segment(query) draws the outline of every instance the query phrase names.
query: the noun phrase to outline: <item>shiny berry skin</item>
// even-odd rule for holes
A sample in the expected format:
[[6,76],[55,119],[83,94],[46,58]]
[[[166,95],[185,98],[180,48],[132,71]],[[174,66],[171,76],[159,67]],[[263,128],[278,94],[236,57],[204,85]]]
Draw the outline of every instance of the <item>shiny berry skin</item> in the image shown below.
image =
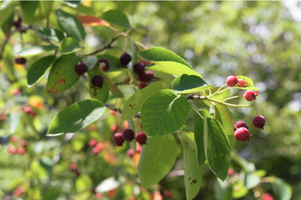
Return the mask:
[[102,58],[98,60],[97,64],[100,65],[101,63],[102,67],[102,71],[107,71],[109,68],[109,61],[107,59],[103,58]]
[[247,101],[254,101],[252,100],[256,99],[257,94],[258,96],[258,91],[255,92],[251,90],[247,90],[246,92],[245,90],[244,96]]
[[137,74],[144,74],[144,65],[140,63],[136,63],[133,67],[134,72]]
[[129,141],[127,142],[131,142],[135,137],[135,134],[133,130],[131,129],[125,129],[123,132],[123,136],[124,140]]
[[113,139],[114,143],[118,146],[123,146],[124,140],[122,133],[115,133],[113,137]]
[[249,141],[249,140],[252,135],[252,133],[250,136],[248,129],[243,127],[240,127],[242,128],[238,128],[235,132],[234,135],[237,140],[240,141]]
[[138,132],[135,136],[136,141],[141,145],[142,145],[146,144],[147,138],[146,134],[143,132]]
[[75,72],[79,75],[83,75],[86,71],[87,73],[88,69],[85,63],[81,62],[78,62],[75,66]]
[[253,118],[253,125],[257,128],[261,128],[262,130],[265,124],[265,118],[262,116],[260,115]]
[[243,79],[238,79],[237,82],[237,86],[240,87],[246,86],[248,83]]
[[245,122],[243,121],[237,121],[234,127],[234,131],[235,131],[239,128],[244,127],[248,129],[249,129],[249,128]]
[[94,75],[96,76],[93,76],[91,81],[92,85],[96,86],[97,87],[101,88],[103,85],[104,80],[102,76],[98,75]]
[[234,76],[228,76],[226,80],[226,82],[229,87],[233,87],[237,84],[238,80],[238,77]]
[[121,55],[119,61],[120,59],[121,64],[125,66],[129,64],[128,63],[131,61],[131,57],[130,54],[126,53],[125,53]]
[[27,60],[23,57],[19,57],[15,59],[15,63],[18,64],[23,64],[24,65],[25,64]]

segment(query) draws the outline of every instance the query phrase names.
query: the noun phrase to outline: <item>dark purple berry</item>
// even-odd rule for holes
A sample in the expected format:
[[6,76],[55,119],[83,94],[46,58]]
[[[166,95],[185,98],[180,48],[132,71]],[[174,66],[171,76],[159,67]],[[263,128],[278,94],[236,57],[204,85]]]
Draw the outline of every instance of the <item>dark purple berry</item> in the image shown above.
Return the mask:
[[135,137],[135,134],[133,130],[131,129],[125,129],[123,132],[123,136],[124,140],[129,141],[127,142],[131,142]]
[[22,19],[19,15],[18,18],[18,20],[17,21],[21,23],[22,23]]
[[153,73],[153,71],[149,71],[145,72],[145,78],[147,82],[148,80],[148,82],[152,80],[154,76]]
[[124,140],[122,133],[115,133],[113,137],[113,139],[114,143],[118,146],[123,146]]
[[101,88],[103,85],[104,80],[102,76],[99,75],[95,75],[95,77],[94,75],[91,81],[92,85],[93,85],[97,87]]
[[257,128],[259,128],[263,129],[263,127],[265,124],[265,118],[263,116],[259,115],[259,116],[254,117],[253,121],[253,125]]
[[140,63],[136,63],[133,67],[133,69],[135,73],[141,75],[139,74],[144,74],[144,65]]
[[26,63],[26,59],[23,57],[19,57],[15,59],[15,63],[18,64],[25,64]]
[[138,132],[135,136],[136,141],[141,145],[142,145],[146,144],[147,138],[146,134],[143,132]]
[[100,59],[99,59],[97,63],[98,65],[102,64],[102,71],[107,71],[109,68],[109,61],[107,59],[103,58],[102,58]]
[[125,65],[129,65],[128,64],[131,60],[131,56],[127,53],[123,53],[120,57],[120,59],[119,59],[122,65],[127,66]]
[[13,21],[13,26],[15,26],[17,28],[21,27],[21,22],[17,21]]
[[248,129],[249,129],[249,128],[245,122],[243,121],[237,121],[234,127],[234,131],[235,131],[239,128],[244,127]]
[[78,62],[75,67],[75,71],[78,75],[82,75],[86,72],[87,72],[88,69],[85,63],[81,62]]

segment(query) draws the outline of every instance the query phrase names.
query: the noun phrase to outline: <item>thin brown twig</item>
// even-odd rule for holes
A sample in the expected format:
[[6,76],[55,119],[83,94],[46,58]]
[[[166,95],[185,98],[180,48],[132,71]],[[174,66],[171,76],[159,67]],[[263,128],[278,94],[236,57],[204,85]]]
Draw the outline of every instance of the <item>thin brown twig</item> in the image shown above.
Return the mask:
[[112,48],[112,43],[117,40],[120,35],[115,35],[117,36],[114,36],[108,44],[99,49],[98,49],[91,53],[86,55],[82,55],[85,57],[91,56],[103,51],[107,49]]

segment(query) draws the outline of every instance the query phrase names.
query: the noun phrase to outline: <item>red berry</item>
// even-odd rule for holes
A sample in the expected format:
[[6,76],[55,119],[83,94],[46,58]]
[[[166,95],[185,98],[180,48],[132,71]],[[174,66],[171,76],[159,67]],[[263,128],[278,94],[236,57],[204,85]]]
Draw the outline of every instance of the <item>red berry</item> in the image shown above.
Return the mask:
[[141,59],[140,62],[142,65],[146,66],[150,64],[152,64],[152,63],[144,59]]
[[100,152],[104,147],[104,144],[102,143],[98,143],[95,148],[99,149]]
[[18,151],[17,150],[16,148],[12,146],[8,146],[7,149],[10,154],[14,154]]
[[94,75],[96,76],[93,76],[91,81],[92,85],[96,86],[97,87],[101,88],[103,85],[104,80],[102,76],[98,75]]
[[119,128],[117,124],[113,124],[113,126],[112,124],[110,128],[112,132],[117,132]]
[[76,171],[77,169],[77,165],[75,163],[71,163],[70,166],[69,166],[72,171]]
[[237,140],[240,141],[248,141],[246,140],[250,141],[249,140],[252,135],[252,133],[250,136],[248,129],[243,127],[240,127],[242,128],[238,128],[235,132],[234,135]]
[[243,121],[237,121],[234,127],[234,131],[235,131],[239,128],[244,127],[248,129],[249,129],[249,128],[245,122]]
[[139,153],[142,151],[142,146],[137,145],[136,148],[136,152]]
[[27,106],[28,107],[24,107],[23,110],[26,114],[30,114],[34,112],[33,111],[31,107]]
[[171,191],[167,190],[165,191],[164,192],[164,197],[167,198],[171,198],[172,196],[172,195]]
[[264,193],[262,196],[262,200],[274,200],[274,198],[268,193]]
[[16,27],[17,28],[19,28],[21,26],[21,22],[19,21],[13,21],[12,25]]
[[12,91],[12,95],[15,96],[19,94],[20,94],[20,90],[18,89],[13,89]]
[[81,62],[78,62],[75,66],[75,72],[79,75],[83,75],[86,71],[87,73],[88,69],[85,63]]
[[247,90],[246,92],[245,90],[244,96],[247,101],[254,101],[252,100],[256,99],[257,94],[258,96],[258,91],[255,92],[251,90]]
[[237,85],[238,87],[242,87],[248,84],[244,79],[238,79],[237,81]]
[[19,138],[17,136],[13,135],[14,136],[11,136],[10,140],[12,140],[10,141],[14,143],[18,142]]
[[148,84],[143,83],[139,83],[139,88],[142,89],[148,85]]
[[91,139],[89,142],[89,146],[92,147],[93,147],[97,144],[97,140],[95,139]]
[[228,170],[228,175],[230,175],[230,176],[235,174],[235,173],[234,169],[230,168]]
[[133,67],[134,72],[137,74],[144,74],[144,65],[140,63],[136,63]]
[[107,71],[109,68],[109,61],[107,59],[103,58],[102,58],[98,60],[97,64],[102,66],[99,67],[102,67],[102,71]]
[[131,142],[135,137],[135,134],[133,130],[131,129],[125,129],[123,132],[123,136],[124,140],[129,141],[127,142]]
[[22,155],[23,154],[25,153],[26,149],[24,147],[20,147],[18,150],[18,154]]
[[153,73],[153,71],[149,71],[145,72],[145,78],[147,82],[148,80],[148,82],[152,80],[154,76]]
[[24,65],[25,64],[27,60],[23,57],[19,57],[15,59],[15,63],[18,64],[23,64]]
[[128,65],[128,64],[131,60],[131,56],[127,53],[125,53],[121,55],[119,61],[120,59],[121,64],[125,66]]
[[26,140],[22,140],[21,142],[21,146],[26,147],[27,145],[27,141]]
[[138,132],[135,136],[136,141],[141,145],[142,145],[146,144],[147,138],[146,134],[143,132]]
[[115,133],[113,137],[113,139],[114,143],[118,146],[123,146],[124,140],[122,133]]
[[238,76],[237,78],[234,74],[234,76],[228,76],[226,80],[226,82],[229,87],[233,87],[237,84],[238,80]]
[[134,155],[134,150],[133,149],[129,149],[128,151],[127,149],[127,155],[132,158]]
[[110,114],[114,115],[116,112],[115,110],[110,110],[110,112],[109,110]]
[[254,117],[253,121],[253,125],[257,128],[259,128],[263,129],[263,127],[265,124],[265,118],[263,116],[259,115],[259,116]]

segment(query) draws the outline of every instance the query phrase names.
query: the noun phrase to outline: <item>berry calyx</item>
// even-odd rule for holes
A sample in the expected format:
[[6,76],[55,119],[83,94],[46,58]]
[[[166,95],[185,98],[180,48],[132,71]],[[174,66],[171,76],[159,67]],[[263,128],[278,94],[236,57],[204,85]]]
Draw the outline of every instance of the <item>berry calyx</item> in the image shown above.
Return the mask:
[[253,125],[257,128],[261,128],[262,130],[265,124],[265,118],[262,116],[260,115],[253,118]]
[[238,87],[242,87],[248,84],[244,79],[238,79],[237,81],[237,85]]
[[229,87],[233,87],[237,84],[238,80],[238,76],[237,78],[235,74],[234,76],[228,76],[226,80],[226,82]]
[[247,90],[244,94],[245,99],[248,101],[254,101],[252,100],[256,99],[257,94],[258,96],[258,91],[255,92],[251,90]]
[[107,60],[108,59],[103,58],[99,59],[97,63],[101,69],[103,71],[107,71],[109,68],[109,61]]
[[120,59],[119,59],[122,65],[127,66],[125,65],[129,65],[127,64],[131,61],[131,57],[130,54],[126,53],[123,53],[120,57]]
[[137,74],[144,74],[144,65],[140,63],[136,63],[133,67],[134,72]]
[[15,63],[18,64],[23,64],[24,65],[25,64],[27,60],[23,57],[18,57],[16,58],[15,59]]
[[103,85],[104,80],[102,76],[98,75],[94,75],[96,76],[93,76],[91,81],[92,85],[96,86],[97,87],[101,88]]
[[147,135],[143,132],[138,132],[135,136],[136,141],[141,145],[145,145],[147,140]]
[[239,128],[243,127],[249,129],[249,128],[245,122],[243,121],[237,121],[234,127],[234,131],[235,131]]
[[113,137],[113,139],[114,143],[118,146],[123,146],[124,140],[122,133],[115,133]]
[[124,140],[129,141],[127,142],[131,142],[135,137],[135,134],[133,130],[131,129],[125,129],[123,132],[123,136]]
[[249,132],[247,128],[241,127],[242,128],[238,128],[235,132],[234,135],[237,140],[240,141],[249,141],[249,140],[252,135],[253,134],[249,134]]
[[87,73],[88,69],[85,63],[81,62],[78,62],[75,66],[75,72],[79,75],[83,75],[86,71]]

